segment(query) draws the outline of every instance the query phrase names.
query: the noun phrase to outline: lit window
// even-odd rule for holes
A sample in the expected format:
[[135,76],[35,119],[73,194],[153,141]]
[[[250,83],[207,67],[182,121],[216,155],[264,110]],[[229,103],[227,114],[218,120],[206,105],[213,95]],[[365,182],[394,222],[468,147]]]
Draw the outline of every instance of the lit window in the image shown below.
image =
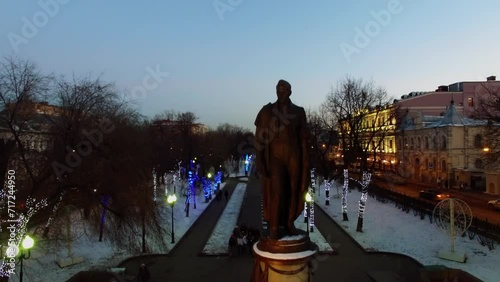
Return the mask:
[[472,97],[470,97],[466,100],[468,101],[468,105],[469,107],[473,107],[474,106],[474,102]]

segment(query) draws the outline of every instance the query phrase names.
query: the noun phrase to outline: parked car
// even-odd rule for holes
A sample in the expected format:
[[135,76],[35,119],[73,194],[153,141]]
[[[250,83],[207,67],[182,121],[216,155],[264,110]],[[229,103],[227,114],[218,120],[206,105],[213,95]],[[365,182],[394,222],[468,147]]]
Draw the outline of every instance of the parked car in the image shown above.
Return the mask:
[[497,200],[492,200],[488,202],[488,207],[492,209],[500,210],[500,199],[495,199]]
[[448,194],[442,193],[441,191],[433,189],[428,189],[424,190],[421,190],[419,193],[419,198],[433,200],[440,201],[448,198],[451,196]]

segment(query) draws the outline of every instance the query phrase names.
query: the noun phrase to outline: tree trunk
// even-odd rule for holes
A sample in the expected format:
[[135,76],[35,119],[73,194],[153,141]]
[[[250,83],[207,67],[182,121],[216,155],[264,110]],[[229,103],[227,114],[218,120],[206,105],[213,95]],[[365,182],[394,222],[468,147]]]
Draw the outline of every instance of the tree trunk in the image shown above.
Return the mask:
[[142,214],[142,253],[146,253],[146,231],[145,216],[145,212],[143,209]]
[[358,217],[357,226],[356,231],[358,232],[362,232],[363,223],[363,219],[362,217]]

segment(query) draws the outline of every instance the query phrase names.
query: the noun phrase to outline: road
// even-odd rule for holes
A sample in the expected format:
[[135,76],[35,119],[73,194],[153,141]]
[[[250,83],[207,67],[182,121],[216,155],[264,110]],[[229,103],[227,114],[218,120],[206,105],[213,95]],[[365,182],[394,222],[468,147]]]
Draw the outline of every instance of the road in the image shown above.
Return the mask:
[[[492,195],[468,190],[464,191],[453,189],[448,190],[443,190],[443,192],[450,195],[450,197],[460,199],[467,203],[471,209],[474,217],[481,219],[486,219],[491,222],[498,224],[500,224],[500,211],[491,210],[487,206],[487,201],[500,198],[498,195]],[[383,188],[413,197],[418,198],[420,190],[429,189],[435,189],[435,187],[431,187],[430,185],[411,183],[400,185],[383,181],[378,181],[374,179],[374,183]]]

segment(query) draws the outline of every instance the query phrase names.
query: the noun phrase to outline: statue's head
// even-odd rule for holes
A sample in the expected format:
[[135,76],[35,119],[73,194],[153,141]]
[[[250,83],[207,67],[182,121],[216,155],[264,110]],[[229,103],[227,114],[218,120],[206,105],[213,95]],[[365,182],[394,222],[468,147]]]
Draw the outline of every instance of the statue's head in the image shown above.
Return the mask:
[[278,98],[278,102],[283,102],[287,100],[291,94],[292,93],[291,88],[291,84],[284,80],[279,80],[279,81],[276,87],[276,90]]

